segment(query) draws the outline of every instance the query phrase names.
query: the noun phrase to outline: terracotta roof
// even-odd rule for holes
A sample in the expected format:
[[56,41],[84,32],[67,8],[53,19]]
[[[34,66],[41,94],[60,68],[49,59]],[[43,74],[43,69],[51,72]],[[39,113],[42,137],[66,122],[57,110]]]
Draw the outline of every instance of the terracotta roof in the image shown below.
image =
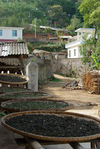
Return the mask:
[[0,56],[4,56],[13,55],[19,55],[23,54],[28,55],[29,54],[27,44],[26,43],[22,43],[18,42],[20,43],[16,42],[12,42],[10,43],[0,43]]
[[12,40],[8,39],[0,39],[0,43],[5,42],[15,42],[16,41],[17,43],[17,40],[13,40],[12,38]]

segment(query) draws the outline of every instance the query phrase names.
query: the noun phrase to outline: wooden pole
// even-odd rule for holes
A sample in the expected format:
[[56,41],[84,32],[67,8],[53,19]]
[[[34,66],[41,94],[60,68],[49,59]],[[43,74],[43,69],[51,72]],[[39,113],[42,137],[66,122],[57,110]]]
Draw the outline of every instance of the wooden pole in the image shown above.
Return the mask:
[[21,68],[24,75],[25,75],[24,64],[23,59],[23,55],[20,55],[19,58],[19,60],[21,64]]

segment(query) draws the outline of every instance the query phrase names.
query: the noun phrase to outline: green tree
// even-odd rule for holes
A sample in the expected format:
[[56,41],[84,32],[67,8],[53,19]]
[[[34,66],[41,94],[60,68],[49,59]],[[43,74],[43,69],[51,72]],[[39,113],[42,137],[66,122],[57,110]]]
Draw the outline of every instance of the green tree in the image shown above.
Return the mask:
[[[26,24],[31,24],[35,17],[36,19],[37,17],[37,23],[38,21],[39,25],[53,25],[52,23],[54,19],[57,23],[57,27],[62,27],[62,28],[69,25],[70,23],[70,19],[71,19],[73,15],[77,15],[76,16],[79,20],[81,16],[80,15],[78,10],[77,12],[77,7],[79,6],[80,2],[78,2],[78,6],[76,2],[81,0],[28,0],[0,0],[0,7],[1,5],[0,12],[0,25],[3,26],[7,26],[12,25],[10,26],[15,26],[15,24],[14,22],[13,24],[14,16],[16,20],[15,22],[20,26],[26,26]],[[52,14],[47,12],[50,10],[52,13]]]
[[70,34],[75,35],[75,29],[82,27],[82,25],[81,20],[74,15],[71,20],[70,26],[69,24],[67,27],[67,29],[72,33]]
[[58,27],[64,26],[64,25],[66,21],[66,14],[64,11],[63,13],[63,9],[61,5],[52,5],[54,6],[50,6],[48,9],[48,16],[51,22],[51,24],[54,24],[55,20],[56,22]]
[[83,41],[83,43],[81,47],[81,54],[83,55],[82,60],[82,61],[84,64],[88,63],[92,70],[93,69],[100,69],[100,35],[97,40],[97,42],[95,42],[95,38],[93,37],[92,37],[88,39],[84,38]]
[[84,41],[83,39],[82,51],[83,57],[82,59],[84,63],[88,63],[87,62],[94,68],[95,67],[96,69],[100,69],[100,1],[98,0],[83,0],[80,6],[79,5],[79,9],[83,16],[84,22],[84,26],[87,27],[95,27],[95,32],[94,37],[91,38],[87,40],[87,37]]
[[92,26],[94,26],[98,29],[100,29],[100,5],[96,8],[97,9],[93,11],[90,15],[89,23],[92,24],[94,25]]
[[100,0],[83,0],[80,6],[79,7],[80,12],[83,16],[84,22],[84,26],[87,27],[91,27],[92,26],[91,23],[91,18],[92,16],[91,15],[95,16],[93,15],[95,10],[97,10],[100,5]]

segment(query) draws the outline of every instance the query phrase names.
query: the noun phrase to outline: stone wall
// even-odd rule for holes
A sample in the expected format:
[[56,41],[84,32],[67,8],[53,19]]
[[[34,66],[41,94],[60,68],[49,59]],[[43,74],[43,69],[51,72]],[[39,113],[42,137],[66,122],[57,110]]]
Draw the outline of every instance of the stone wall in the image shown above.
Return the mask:
[[38,64],[39,68],[39,75],[38,73],[39,77],[39,84],[42,84],[47,83],[48,80],[53,74],[51,61],[49,60],[45,60],[43,61],[45,62],[41,63]]
[[83,75],[83,73],[84,73],[88,70],[88,66],[87,65],[83,65],[81,61],[81,59],[75,59],[77,58],[73,59],[75,58],[71,59],[66,58],[64,59],[54,59],[52,63],[53,65],[53,72],[55,73],[59,73],[63,74],[67,76],[71,76],[72,75],[76,77],[79,77]]
[[49,77],[50,78],[53,74],[51,62],[51,60],[47,60],[38,58],[35,56],[31,55],[26,59],[28,60],[24,60],[24,65],[26,74],[29,78],[30,79],[28,83],[28,88],[30,89],[34,89],[32,90],[37,91],[38,89],[38,83],[41,84],[47,83]]

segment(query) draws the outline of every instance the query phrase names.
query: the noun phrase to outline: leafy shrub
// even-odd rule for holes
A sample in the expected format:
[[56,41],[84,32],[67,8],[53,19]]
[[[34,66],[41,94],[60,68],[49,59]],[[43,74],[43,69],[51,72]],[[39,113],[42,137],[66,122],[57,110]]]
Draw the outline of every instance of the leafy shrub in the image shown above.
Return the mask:
[[56,78],[53,76],[52,75],[49,79],[49,81],[57,82],[62,81],[60,79]]
[[46,45],[42,45],[35,47],[37,49],[51,52],[61,52],[59,51],[64,50],[64,44],[48,44]]
[[31,43],[29,41],[27,44],[29,52],[30,53],[32,53],[33,49],[33,47]]

